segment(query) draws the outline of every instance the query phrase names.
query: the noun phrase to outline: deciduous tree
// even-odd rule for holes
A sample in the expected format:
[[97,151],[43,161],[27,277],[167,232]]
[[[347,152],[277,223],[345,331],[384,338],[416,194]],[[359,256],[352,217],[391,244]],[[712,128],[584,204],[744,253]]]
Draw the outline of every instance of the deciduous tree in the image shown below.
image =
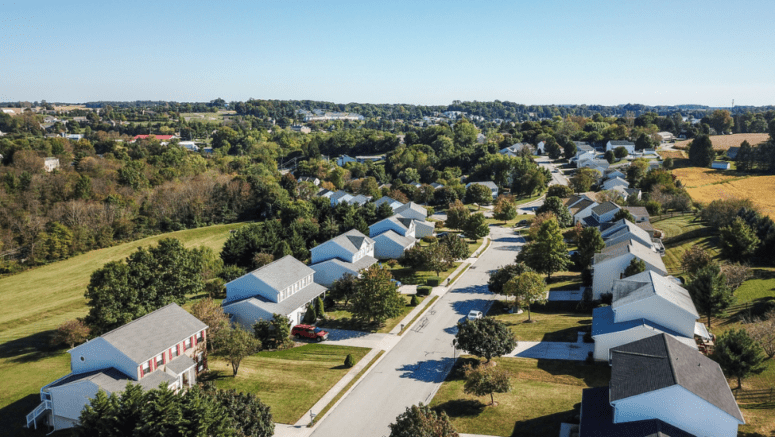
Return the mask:
[[629,264],[625,269],[623,273],[623,278],[629,277],[645,271],[646,270],[646,266],[644,261],[638,258],[633,258]]
[[242,360],[246,357],[253,354],[261,348],[261,343],[254,335],[238,325],[228,329],[223,335],[223,339],[220,343],[219,348],[225,359],[231,366],[233,371],[233,375],[236,376]]
[[424,405],[420,402],[419,406],[415,406],[407,407],[406,411],[398,416],[395,423],[389,425],[391,431],[389,437],[458,437],[458,434],[448,416],[443,412],[438,414],[428,406]]
[[445,222],[446,227],[453,229],[461,230],[470,216],[470,212],[466,206],[460,201],[457,199],[454,203],[450,204],[447,213],[447,218]]
[[517,255],[517,262],[523,262],[537,272],[546,274],[549,280],[552,274],[556,272],[565,270],[570,263],[567,246],[564,241],[563,236],[557,223],[556,219],[552,218],[543,222],[534,240],[523,247],[521,252]]
[[483,214],[481,213],[476,213],[468,217],[462,229],[467,237],[473,241],[486,236],[490,233],[489,227]]
[[355,282],[355,293],[352,299],[352,313],[356,317],[370,322],[374,321],[380,324],[389,318],[398,316],[405,303],[398,291],[395,283],[391,281],[392,276],[387,268],[376,264],[364,270],[361,275]]
[[465,376],[464,393],[479,396],[483,396],[490,395],[491,399],[490,405],[494,407],[497,405],[494,399],[494,393],[508,393],[511,389],[511,384],[509,372],[503,368],[478,364],[475,368],[468,363],[463,369]]
[[576,170],[576,172],[570,179],[570,187],[577,193],[588,192],[597,181],[600,176],[600,172],[596,170],[588,168],[580,168]]
[[208,342],[210,352],[214,351],[217,345],[222,342],[224,333],[228,332],[229,326],[229,318],[224,312],[222,306],[216,303],[213,299],[209,297],[198,302],[192,306],[191,311],[192,315],[207,325],[208,325]]
[[497,220],[501,220],[505,223],[510,220],[513,220],[517,215],[517,211],[516,206],[511,196],[506,196],[500,195],[497,200],[493,212],[493,217]]
[[700,246],[694,245],[682,255],[682,261],[681,266],[683,270],[691,276],[694,277],[698,271],[709,265],[713,262],[711,255]]
[[51,342],[55,345],[67,344],[71,350],[77,344],[82,343],[88,339],[90,334],[90,328],[85,324],[83,320],[77,319],[65,322],[57,328]]
[[578,241],[579,261],[582,270],[590,267],[594,254],[605,248],[605,243],[598,228],[594,227],[585,227],[582,231]]
[[488,205],[492,203],[492,193],[491,189],[486,186],[474,183],[466,189],[465,199],[464,199],[466,203],[475,203],[479,205]]
[[355,295],[355,284],[356,276],[348,273],[346,273],[341,278],[334,282],[329,290],[328,296],[335,301],[340,301],[344,300],[344,306],[348,306],[350,299]]
[[528,312],[528,322],[532,322],[530,307],[531,303],[541,303],[546,301],[546,284],[541,276],[534,272],[525,272],[510,279],[503,287],[504,294],[511,296],[515,296],[516,302],[526,304]]
[[511,352],[517,345],[517,341],[512,331],[501,321],[488,317],[474,320],[461,322],[457,324],[458,331],[456,335],[456,348],[463,350],[475,356],[486,358],[488,364],[492,357],[498,357]]
[[509,280],[526,272],[532,271],[533,270],[524,263],[519,263],[509,264],[498,269],[491,273],[488,283],[488,287],[491,292],[498,294],[505,294],[504,290],[504,286]]
[[550,196],[545,198],[543,205],[536,210],[536,213],[552,212],[555,216],[558,222],[561,227],[569,227],[572,223],[572,217],[567,207],[563,203],[562,198]]

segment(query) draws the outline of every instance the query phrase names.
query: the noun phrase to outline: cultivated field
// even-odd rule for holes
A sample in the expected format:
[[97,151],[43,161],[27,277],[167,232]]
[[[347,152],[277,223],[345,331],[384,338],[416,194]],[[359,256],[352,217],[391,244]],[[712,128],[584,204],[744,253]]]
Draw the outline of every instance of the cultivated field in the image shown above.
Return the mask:
[[726,171],[707,168],[690,167],[686,168],[675,169],[672,173],[687,187],[699,187],[707,185],[721,183],[735,179],[740,179],[733,172]]
[[[753,146],[768,140],[769,135],[764,133],[747,133],[745,134],[721,135],[715,135],[709,136],[712,142],[715,150],[726,150],[732,147],[740,146],[741,143],[746,140]],[[693,140],[685,140],[674,143],[676,148],[687,148],[689,144]]]
[[683,159],[687,158],[686,154],[682,151],[664,150],[666,151],[659,151],[658,153],[663,159],[667,158],[678,159]]
[[674,170],[673,174],[687,187],[687,191],[695,202],[707,204],[717,199],[748,198],[766,215],[775,218],[775,176],[740,176],[730,172],[701,168],[684,168]]

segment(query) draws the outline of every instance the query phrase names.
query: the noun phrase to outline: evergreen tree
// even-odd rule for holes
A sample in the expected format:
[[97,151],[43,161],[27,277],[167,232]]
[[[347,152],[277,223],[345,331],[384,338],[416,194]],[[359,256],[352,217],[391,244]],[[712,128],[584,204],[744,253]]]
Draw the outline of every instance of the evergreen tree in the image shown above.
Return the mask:
[[761,348],[748,334],[744,329],[732,329],[727,331],[717,339],[712,357],[716,361],[718,362],[727,377],[732,377],[737,379],[738,384],[737,388],[741,389],[741,380],[751,375],[760,373],[766,369],[765,356],[762,352]]
[[585,227],[582,231],[578,241],[579,263],[582,269],[582,270],[590,267],[595,253],[599,252],[606,246],[599,229],[595,227]]
[[719,237],[722,255],[729,259],[736,261],[745,260],[755,252],[760,242],[756,234],[745,222],[741,217],[736,217],[729,226],[721,228]]
[[747,140],[742,142],[739,149],[735,159],[736,161],[736,167],[738,171],[748,172],[754,169],[755,158],[755,154],[749,142]]
[[555,216],[560,226],[565,227],[571,226],[573,220],[567,207],[563,203],[562,199],[558,197],[547,197],[544,201],[543,205],[539,207],[536,211],[537,214],[548,212],[552,212]]
[[711,141],[708,135],[702,134],[696,137],[690,144],[689,151],[689,159],[691,164],[696,167],[702,167],[706,168],[710,166],[716,155]]
[[696,306],[706,314],[708,327],[711,328],[711,317],[719,314],[734,302],[734,296],[727,286],[725,278],[717,264],[713,263],[697,271],[695,278],[688,284],[687,288]]
[[286,256],[294,254],[289,244],[286,240],[281,240],[277,245],[273,254],[275,259],[278,260]]

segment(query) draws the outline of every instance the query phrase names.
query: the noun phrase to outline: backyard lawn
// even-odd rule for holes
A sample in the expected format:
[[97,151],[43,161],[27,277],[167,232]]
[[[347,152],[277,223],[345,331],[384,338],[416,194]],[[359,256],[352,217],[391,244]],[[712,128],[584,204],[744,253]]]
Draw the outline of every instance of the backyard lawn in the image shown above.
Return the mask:
[[518,340],[531,341],[577,342],[577,332],[586,329],[591,326],[592,319],[591,314],[573,311],[574,303],[564,303],[552,302],[542,305],[531,305],[531,318],[534,323],[526,323],[529,314],[526,310],[521,314],[507,314],[509,302],[500,301],[499,305],[494,305],[488,315],[506,324],[515,334]]
[[211,373],[206,379],[215,381],[216,387],[254,393],[270,406],[274,421],[279,423],[294,424],[306,412],[350,370],[343,365],[347,354],[352,354],[357,364],[370,350],[366,348],[349,347],[320,344],[307,344],[282,351],[260,352],[243,360],[236,377],[232,377],[231,366],[225,361],[211,356],[209,363]]
[[505,369],[511,374],[512,389],[510,393],[495,393],[496,407],[488,406],[490,396],[478,397],[463,393],[464,381],[457,372],[450,373],[431,403],[432,407],[446,412],[453,422],[458,432],[500,436],[531,437],[558,436],[561,422],[570,422],[579,412],[582,390],[589,387],[607,386],[610,379],[610,368],[606,365],[587,365],[583,363],[560,360],[540,360],[517,358],[495,358],[498,367]]

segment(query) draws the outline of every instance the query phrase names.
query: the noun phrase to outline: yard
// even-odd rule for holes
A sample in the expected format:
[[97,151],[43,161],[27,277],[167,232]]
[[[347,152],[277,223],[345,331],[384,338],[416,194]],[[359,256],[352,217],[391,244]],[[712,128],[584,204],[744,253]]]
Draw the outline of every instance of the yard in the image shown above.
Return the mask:
[[209,364],[211,371],[206,379],[214,381],[217,387],[224,389],[232,389],[256,394],[270,406],[274,421],[279,423],[294,424],[305,413],[349,371],[343,364],[347,354],[352,354],[357,364],[370,350],[366,348],[336,346],[321,344],[305,344],[305,345],[282,351],[260,352],[243,360],[236,377],[232,377],[231,366],[224,360],[211,357]]
[[494,358],[498,365],[511,373],[512,389],[510,393],[497,393],[493,396],[498,404],[495,408],[487,405],[490,396],[478,397],[463,393],[464,380],[456,372],[452,372],[433,399],[431,406],[446,413],[452,420],[458,432],[498,436],[533,437],[556,436],[559,432],[561,422],[571,422],[579,412],[582,390],[589,387],[607,386],[610,379],[610,368],[606,365],[587,365],[583,363],[558,360],[540,360],[517,358]]
[[[324,323],[320,323],[319,326],[335,329],[343,329],[364,331],[382,333],[388,333],[415,307],[410,305],[412,295],[402,295],[405,305],[398,316],[389,319],[379,327],[376,323],[365,324],[352,319],[352,314],[348,308],[338,304],[334,309],[325,312],[327,319]],[[420,303],[427,297],[418,296]]]
[[526,323],[528,316],[526,309],[522,314],[511,314],[507,312],[511,303],[506,301],[500,301],[498,305],[494,305],[488,315],[492,316],[506,324],[514,333],[518,340],[529,341],[577,342],[577,331],[586,330],[591,326],[592,320],[591,313],[575,311],[576,302],[550,302],[543,305],[531,305],[531,318],[534,323]]

